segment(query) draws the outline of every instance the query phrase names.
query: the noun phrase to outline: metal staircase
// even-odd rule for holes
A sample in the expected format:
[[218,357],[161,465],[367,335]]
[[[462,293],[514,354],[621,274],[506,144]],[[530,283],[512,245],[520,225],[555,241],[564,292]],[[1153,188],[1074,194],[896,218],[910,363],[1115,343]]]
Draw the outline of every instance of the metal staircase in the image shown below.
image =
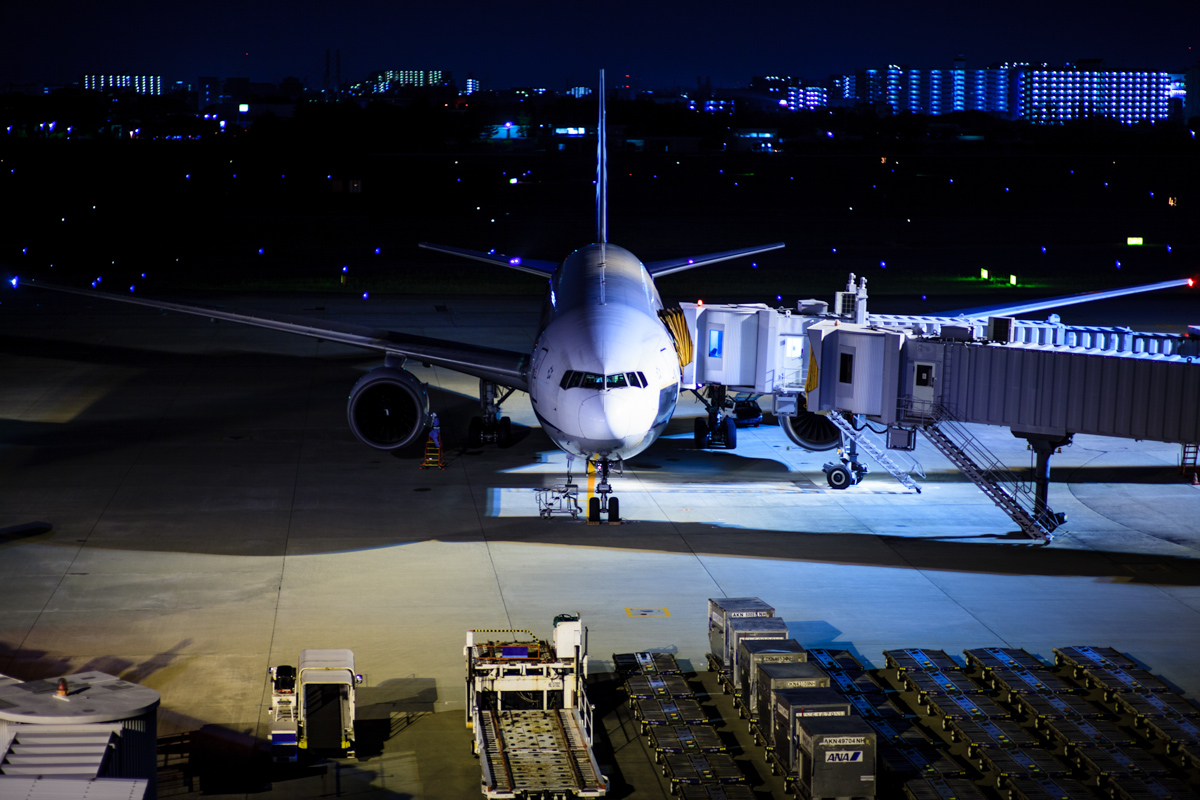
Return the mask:
[[1066,519],[1046,506],[1039,510],[1033,483],[1021,479],[1001,463],[949,410],[937,403],[928,403],[917,413],[922,419],[919,429],[932,445],[948,459],[1016,523],[1029,538],[1050,542],[1053,531]]
[[121,727],[119,723],[114,725],[14,725],[9,731],[14,734],[6,752],[0,753],[0,774],[7,776],[40,776],[92,778],[103,776],[105,767],[117,745]]
[[843,414],[835,412],[826,416],[841,432],[843,437],[853,442],[899,482],[907,488],[918,493],[922,492],[920,486],[911,478],[909,473],[920,468],[917,463],[907,469],[898,465],[876,441],[868,433],[866,428],[856,429],[852,421]]

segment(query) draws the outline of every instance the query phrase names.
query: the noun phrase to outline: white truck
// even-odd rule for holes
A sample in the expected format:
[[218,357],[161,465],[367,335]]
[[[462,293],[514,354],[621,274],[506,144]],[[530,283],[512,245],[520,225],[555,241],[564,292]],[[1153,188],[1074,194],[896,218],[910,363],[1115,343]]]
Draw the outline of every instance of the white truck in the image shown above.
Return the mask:
[[308,649],[301,651],[298,668],[286,665],[271,668],[269,672],[272,682],[270,743],[273,761],[292,762],[297,761],[299,749],[354,757],[355,690],[362,682],[362,675],[355,673],[353,652],[348,649]]

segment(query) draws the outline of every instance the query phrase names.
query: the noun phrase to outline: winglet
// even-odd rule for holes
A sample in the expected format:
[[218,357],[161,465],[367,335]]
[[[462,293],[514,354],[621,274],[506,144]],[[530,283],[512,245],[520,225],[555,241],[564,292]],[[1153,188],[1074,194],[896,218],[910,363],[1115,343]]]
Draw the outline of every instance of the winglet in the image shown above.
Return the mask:
[[596,197],[597,211],[597,244],[607,244],[607,165],[605,91],[604,71],[602,68],[599,73],[599,105]]

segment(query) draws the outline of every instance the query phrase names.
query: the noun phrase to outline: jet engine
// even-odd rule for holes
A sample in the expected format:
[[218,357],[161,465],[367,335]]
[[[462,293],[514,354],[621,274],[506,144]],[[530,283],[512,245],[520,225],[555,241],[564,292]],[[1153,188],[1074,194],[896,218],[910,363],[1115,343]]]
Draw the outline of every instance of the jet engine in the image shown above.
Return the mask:
[[358,380],[350,392],[347,409],[349,425],[357,438],[368,446],[383,450],[395,450],[412,444],[425,434],[430,420],[430,403],[425,387],[415,376],[405,370],[392,367],[380,367],[368,373]]
[[780,424],[788,438],[798,446],[811,451],[826,451],[837,447],[841,441],[840,431],[828,418],[808,410],[802,396],[799,400],[796,416],[779,416]]

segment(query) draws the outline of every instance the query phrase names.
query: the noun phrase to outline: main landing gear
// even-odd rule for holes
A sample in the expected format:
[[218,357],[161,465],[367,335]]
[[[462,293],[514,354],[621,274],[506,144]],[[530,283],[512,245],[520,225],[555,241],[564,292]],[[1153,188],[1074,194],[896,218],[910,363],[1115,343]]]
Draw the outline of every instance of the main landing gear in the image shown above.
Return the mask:
[[[618,498],[611,496],[612,488],[609,482],[609,475],[614,462],[607,459],[598,459],[592,463],[598,477],[595,487],[595,495],[588,500],[588,522],[594,524],[601,523],[602,515],[609,524],[621,522]],[[571,460],[568,459],[568,483],[570,483],[570,468]],[[617,470],[621,471],[620,462],[617,462]]]
[[513,438],[510,418],[500,416],[500,406],[516,390],[508,389],[502,396],[498,396],[502,388],[494,383],[480,379],[480,401],[482,416],[475,416],[470,420],[468,432],[468,447],[477,448],[486,443],[494,443],[506,448],[512,444]]
[[735,449],[737,445],[737,436],[736,415],[730,412],[732,405],[726,399],[726,387],[722,385],[708,385],[706,394],[693,390],[694,394],[705,407],[708,416],[695,418],[694,427],[694,442],[696,450],[714,447],[729,449]]

